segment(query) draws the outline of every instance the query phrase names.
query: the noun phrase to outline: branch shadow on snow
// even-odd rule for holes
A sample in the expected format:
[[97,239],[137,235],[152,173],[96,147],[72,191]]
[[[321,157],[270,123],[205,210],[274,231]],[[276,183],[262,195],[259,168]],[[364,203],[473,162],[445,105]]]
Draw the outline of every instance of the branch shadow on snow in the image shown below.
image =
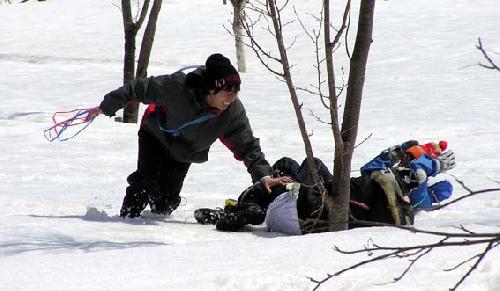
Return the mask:
[[[68,57],[57,55],[58,56],[50,55],[24,54],[10,54],[0,53],[0,62],[4,62],[4,61],[20,63],[37,64],[56,64],[58,63],[67,65],[68,64],[93,64],[98,65],[105,64],[120,63],[123,61],[118,58],[102,58],[80,57]],[[157,61],[153,61],[149,64],[156,65],[160,65],[164,66],[168,65],[168,63]]]
[[[8,256],[32,252],[45,251],[51,251],[58,252],[62,250],[77,250],[87,252],[93,252],[105,250],[125,249],[139,247],[155,247],[168,245],[167,243],[155,241],[142,241],[116,242],[105,240],[77,240],[70,236],[58,234],[49,234],[45,235],[26,235],[22,237],[17,237],[11,241],[5,242],[0,242],[0,256]],[[164,221],[149,219],[124,219],[118,216],[109,216],[103,211],[99,211],[95,208],[89,207],[85,215],[28,215],[28,217],[54,219],[75,219],[94,222],[117,222],[138,225],[154,225],[162,222],[169,223],[169,221]],[[183,223],[179,221],[174,223]]]
[[[58,219],[76,219],[84,221],[95,222],[109,223],[110,222],[122,223],[136,225],[157,225],[163,222],[167,222],[168,221],[163,221],[151,219],[147,219],[137,218],[133,219],[127,218],[122,218],[118,216],[108,216],[107,218],[103,218],[89,217],[85,215],[26,215],[29,217],[35,218]],[[182,222],[177,222],[180,223]]]
[[[94,207],[88,207],[85,215],[27,215],[30,217],[36,218],[59,219],[76,219],[93,222],[109,222],[122,223],[136,225],[147,225],[172,224],[195,225],[200,225],[197,223],[192,221],[182,220],[175,220],[168,217],[156,215],[147,210],[143,211],[142,216],[138,218],[123,218],[117,215],[110,216],[103,210],[99,210]],[[246,225],[237,232],[249,232],[258,237],[267,238],[287,237],[292,235],[276,232],[270,232],[265,225],[255,226]]]
[[16,238],[16,241],[0,243],[0,256],[10,256],[32,252],[49,251],[59,252],[62,250],[75,250],[87,252],[94,252],[108,250],[126,249],[140,247],[155,247],[168,245],[167,243],[154,241],[142,241],[120,242],[116,242],[101,240],[78,241],[71,237],[54,234],[50,234],[42,237],[30,236],[22,239]]
[[100,58],[71,57],[65,57],[49,55],[23,54],[0,54],[0,61],[6,61],[22,63],[37,64],[50,64],[54,63],[73,64],[86,64],[91,63],[95,64],[110,63],[118,63],[122,61],[120,59]]
[[110,216],[103,210],[99,210],[94,207],[88,207],[85,215],[29,215],[27,216],[37,218],[60,219],[77,219],[85,221],[96,222],[110,222],[123,223],[135,225],[148,225],[171,224],[197,224],[197,223],[188,221],[184,221],[171,219],[169,217],[161,216],[153,214],[148,211],[144,211],[142,217],[136,218],[123,218],[117,215]]
[[15,120],[26,117],[31,118],[31,116],[40,116],[45,114],[44,112],[36,111],[32,112],[16,112],[6,115],[2,112],[0,112],[0,120]]
[[273,232],[268,230],[267,226],[245,226],[245,230],[251,231],[253,235],[258,236],[256,237],[269,238],[287,237],[294,236],[288,234],[277,232]]

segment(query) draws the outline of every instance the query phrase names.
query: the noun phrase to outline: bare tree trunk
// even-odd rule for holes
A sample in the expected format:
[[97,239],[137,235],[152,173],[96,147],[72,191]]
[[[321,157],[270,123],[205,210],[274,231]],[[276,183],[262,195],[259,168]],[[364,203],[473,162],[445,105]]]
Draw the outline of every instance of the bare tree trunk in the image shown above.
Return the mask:
[[[148,12],[150,0],[145,0],[139,18],[136,23],[133,22],[131,14],[130,0],[122,0],[122,9],[125,31],[125,41],[126,39],[125,51],[124,82],[138,78],[143,78],[147,77],[147,71],[156,29],[156,25],[161,8],[162,0],[154,0],[149,17],[145,32],[143,36],[136,74],[134,76],[135,56],[135,40],[138,31],[142,25]],[[138,117],[139,103],[130,103],[124,108],[122,121],[126,123],[137,123]],[[134,33],[129,33],[132,28]]]
[[333,207],[329,210],[330,216],[331,230],[338,230],[347,229],[348,225],[349,211],[350,185],[350,180],[351,162],[357,135],[362,96],[365,77],[366,65],[369,51],[372,40],[373,22],[375,0],[361,0],[358,24],[358,30],[353,53],[350,63],[350,70],[341,134],[341,139],[336,141],[336,148],[334,166],[334,175],[333,184],[338,194],[333,199],[333,203],[329,204]]
[[[338,174],[344,172],[344,166],[342,156],[344,145],[341,137],[338,113],[338,108],[333,59],[333,49],[334,45],[331,41],[330,8],[329,0],[323,0],[324,10],[324,42],[327,70],[327,81],[329,93],[329,98],[330,102],[329,107],[332,130],[335,142],[334,157],[334,179],[332,185],[332,194],[334,189],[340,194],[336,197],[343,196],[339,193],[347,193],[347,198],[349,201],[349,188],[347,192],[340,192],[338,187],[346,182],[339,183],[340,179]],[[349,207],[348,203],[346,204],[340,199],[335,199],[332,195],[324,198],[329,214],[329,225],[330,231],[344,230],[348,228],[348,217],[344,214],[348,213]]]
[[[137,70],[136,74],[136,78],[143,78],[147,77],[147,71],[148,67],[156,30],[156,25],[160,10],[161,10],[162,0],[154,0],[149,16],[148,22],[142,39],[141,47],[138,62]],[[124,108],[123,117],[123,122],[128,123],[137,123],[138,119],[138,113],[140,104],[131,102]]]
[[[122,11],[124,30],[125,38],[124,51],[125,49],[124,59],[123,80],[123,84],[126,84],[127,82],[135,79],[135,62],[136,40],[138,29],[137,25],[133,22],[132,16],[131,5],[130,0],[122,0]],[[123,109],[123,116],[121,121],[118,116],[115,120],[118,121],[129,122],[127,118],[134,109],[134,103],[130,103]],[[135,107],[138,107],[138,104],[135,104]]]
[[233,34],[235,38],[236,55],[237,57],[238,71],[243,73],[246,72],[246,61],[243,40],[243,33],[242,20],[244,16],[244,11],[246,0],[231,0],[233,7],[233,22],[232,24]]
[[137,29],[135,24],[132,19],[132,16],[130,0],[122,0],[122,13],[124,29],[125,39],[124,49],[125,51],[124,58],[123,81],[124,84],[129,81],[135,79],[134,70],[135,72],[135,41],[137,33]]
[[148,67],[153,44],[156,31],[156,26],[162,3],[162,0],[154,0],[150,13],[148,22],[143,36],[139,58],[138,63],[137,73],[136,74],[137,78],[145,78],[147,75],[147,71]]

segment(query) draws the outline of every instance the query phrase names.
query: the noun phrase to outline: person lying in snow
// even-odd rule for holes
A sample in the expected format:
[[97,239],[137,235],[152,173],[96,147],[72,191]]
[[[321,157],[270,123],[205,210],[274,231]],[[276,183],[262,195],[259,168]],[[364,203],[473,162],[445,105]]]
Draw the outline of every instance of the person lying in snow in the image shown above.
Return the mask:
[[[358,221],[380,222],[398,225],[409,225],[413,223],[414,209],[429,208],[433,204],[448,198],[452,192],[451,182],[445,180],[429,184],[429,177],[455,167],[455,157],[452,151],[445,152],[447,144],[443,141],[438,144],[432,143],[420,145],[415,141],[409,141],[385,150],[361,168],[362,176],[351,178],[350,214],[352,219],[349,224],[350,229],[364,225]],[[269,230],[292,234],[302,234],[314,232],[328,231],[328,211],[325,207],[321,208],[322,199],[317,188],[313,184],[306,161],[299,165],[296,161],[285,157],[278,161],[272,166],[277,185],[272,187],[272,191],[269,195],[260,183],[256,183],[242,192],[237,201],[229,199],[223,209],[214,209],[202,208],[195,211],[195,217],[199,224],[215,224],[217,229],[223,231],[236,231],[246,224],[258,225],[266,221]],[[315,159],[318,171],[331,195],[337,195],[332,186],[332,175],[324,164],[319,159]],[[289,177],[299,183],[281,185],[283,177]]]
[[[399,146],[392,147],[382,152],[376,157],[361,168],[361,173],[370,177],[384,187],[387,187],[384,182],[387,181],[402,180],[393,184],[398,195],[400,195],[407,196],[413,208],[431,208],[433,203],[437,203],[450,197],[452,193],[452,186],[450,182],[446,180],[429,183],[429,177],[436,177],[436,175],[447,170],[455,167],[455,158],[454,154],[451,150],[446,152],[447,144],[446,140],[438,143],[430,143],[419,145],[417,141],[410,140]],[[385,192],[389,191],[385,188]],[[406,195],[401,193],[409,193]]]

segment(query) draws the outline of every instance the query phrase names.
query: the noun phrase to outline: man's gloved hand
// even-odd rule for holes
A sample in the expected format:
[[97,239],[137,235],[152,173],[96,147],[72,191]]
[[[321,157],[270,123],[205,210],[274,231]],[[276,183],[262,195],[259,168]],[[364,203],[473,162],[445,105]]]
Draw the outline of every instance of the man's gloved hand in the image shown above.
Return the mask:
[[99,106],[89,109],[88,114],[84,119],[85,122],[88,122],[92,120],[100,114],[102,114],[103,113]]
[[438,163],[437,164],[438,169],[437,172],[439,173],[452,169],[456,166],[455,159],[455,155],[453,151],[450,150],[443,153],[439,156],[436,159]]

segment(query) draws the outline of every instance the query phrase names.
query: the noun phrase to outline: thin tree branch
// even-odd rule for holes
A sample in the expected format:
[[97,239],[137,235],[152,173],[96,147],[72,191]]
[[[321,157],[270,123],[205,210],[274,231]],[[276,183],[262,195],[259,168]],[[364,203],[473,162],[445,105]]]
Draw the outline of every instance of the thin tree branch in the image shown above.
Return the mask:
[[475,254],[475,255],[468,259],[461,262],[455,266],[447,269],[443,269],[443,271],[449,272],[450,271],[456,270],[457,269],[463,265],[473,260],[478,258],[481,255],[479,254]]
[[455,238],[487,238],[496,237],[500,238],[500,233],[476,233],[468,231],[457,233],[446,232],[432,231],[420,229],[413,226],[397,225],[390,224],[386,223],[369,221],[360,220],[356,220],[352,221],[357,224],[361,224],[367,226],[383,226],[395,228],[400,229],[414,233],[418,233],[425,234]]
[[[346,272],[371,263],[387,259],[395,259],[408,258],[410,263],[400,275],[396,277],[392,281],[385,284],[398,282],[409,273],[413,266],[425,256],[434,250],[454,246],[469,246],[481,244],[487,244],[486,248],[480,253],[476,254],[470,258],[461,262],[453,267],[443,270],[447,271],[455,270],[467,263],[476,259],[476,261],[461,278],[450,290],[455,290],[474,272],[490,250],[500,245],[500,232],[494,233],[476,233],[462,226],[456,227],[463,232],[447,232],[423,230],[412,226],[393,225],[385,223],[358,220],[351,216],[352,222],[359,225],[372,226],[387,226],[415,233],[437,236],[442,238],[436,242],[432,243],[409,246],[403,246],[385,247],[377,244],[370,238],[367,245],[363,248],[352,250],[343,250],[336,246],[333,247],[335,251],[346,255],[363,253],[367,252],[368,256],[372,256],[377,253],[384,252],[384,253],[362,261],[340,270],[333,274],[328,274],[321,280],[310,278],[308,279],[315,284],[314,291],[327,281],[334,277],[337,277]],[[488,189],[477,191],[471,191],[471,194],[488,192]]]
[[484,49],[480,36],[478,39],[478,45],[476,45],[476,48],[480,50],[482,53],[484,58],[488,61],[489,65],[485,64],[479,63],[479,65],[485,68],[500,71],[500,67],[496,65],[494,61],[491,58],[486,51],[485,47]]
[[395,283],[401,280],[410,270],[419,259],[428,254],[433,250],[433,248],[430,248],[426,249],[421,249],[416,253],[423,252],[414,259],[409,259],[410,263],[406,269],[402,272],[402,274],[392,279],[394,280],[388,283]]
[[361,145],[371,138],[373,134],[374,133],[370,133],[365,139],[354,146],[354,149]]
[[278,71],[272,68],[264,58],[274,61],[279,62],[277,63],[282,64],[282,60],[272,56],[270,52],[266,52],[255,39],[252,32],[252,29],[256,22],[252,22],[251,19],[249,24],[249,18],[245,17],[242,21],[242,26],[248,39],[249,39],[251,43],[243,42],[243,44],[253,50],[257,58],[266,69],[272,73],[282,78],[284,77],[284,73]]
[[[137,20],[137,14],[136,17],[137,21],[134,24],[137,30],[139,30],[141,27],[148,13],[149,8],[150,0],[145,0],[141,10],[139,18]],[[137,2],[138,7],[139,6],[139,2]]]
[[499,180],[495,180],[490,178],[487,178],[488,180],[495,183],[500,184],[500,181]]
[[344,10],[343,18],[341,27],[338,31],[333,41],[330,45],[333,47],[337,44],[344,31],[347,27],[346,23],[349,15],[350,15],[350,12],[351,0],[348,0],[346,4],[346,6]]
[[347,19],[347,24],[346,33],[344,34],[345,40],[345,44],[346,54],[350,60],[351,58],[351,54],[349,50],[348,40],[348,36],[351,22],[351,15],[349,12],[348,21]]
[[450,291],[453,291],[457,289],[466,279],[471,273],[477,269],[477,267],[480,263],[485,257],[488,252],[493,248],[499,245],[498,244],[497,242],[495,246],[494,244],[496,243],[493,241],[488,244],[483,253],[480,254],[476,262],[460,280],[461,281],[457,282],[455,286],[450,289]]
[[449,175],[455,179],[464,189],[470,193],[471,193],[474,191],[471,189],[467,186],[465,184],[462,180],[459,179],[455,176],[451,174],[447,174]]
[[313,44],[315,49],[314,49],[316,61],[316,65],[312,66],[316,69],[317,77],[317,89],[318,93],[313,93],[308,90],[309,93],[319,96],[321,102],[326,109],[330,111],[329,100],[330,96],[325,96],[322,91],[322,86],[325,82],[322,78],[321,65],[326,59],[320,57],[320,43],[319,41],[321,34],[323,18],[323,7],[320,13],[320,17],[313,16],[314,19],[319,22],[319,28],[317,34],[314,29],[310,32],[306,27],[302,21],[297,11],[294,6],[294,12],[298,21],[302,28]]
[[500,188],[493,188],[489,189],[486,189],[472,192],[468,194],[455,199],[446,203],[436,206],[435,206],[428,210],[429,211],[439,210],[450,205],[460,201],[466,198],[480,194],[492,192],[500,191]]
[[322,119],[322,118],[317,115],[310,109],[309,108],[309,112],[310,116],[314,117],[316,120],[317,121],[324,124],[331,125],[331,122],[327,122]]

